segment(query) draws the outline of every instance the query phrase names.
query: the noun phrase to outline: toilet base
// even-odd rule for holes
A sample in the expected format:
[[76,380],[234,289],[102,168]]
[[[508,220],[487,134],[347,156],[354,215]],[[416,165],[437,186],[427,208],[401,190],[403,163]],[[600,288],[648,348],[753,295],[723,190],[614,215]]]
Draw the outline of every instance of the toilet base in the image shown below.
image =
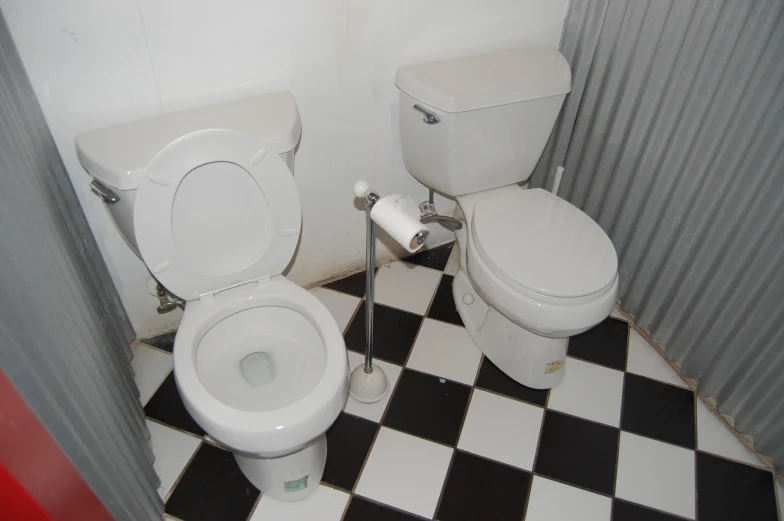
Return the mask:
[[535,334],[509,320],[493,308],[487,305],[475,289],[461,268],[455,276],[453,283],[453,296],[459,313],[469,334],[480,349],[498,368],[520,384],[536,389],[549,389],[559,384],[563,379],[565,372],[566,357],[569,338],[551,338]]
[[327,447],[326,434],[322,434],[299,451],[279,457],[266,458],[261,456],[248,455],[234,452],[234,456],[240,468],[249,481],[263,493],[281,501],[295,501],[303,499],[312,493],[319,485],[325,468],[327,453]]

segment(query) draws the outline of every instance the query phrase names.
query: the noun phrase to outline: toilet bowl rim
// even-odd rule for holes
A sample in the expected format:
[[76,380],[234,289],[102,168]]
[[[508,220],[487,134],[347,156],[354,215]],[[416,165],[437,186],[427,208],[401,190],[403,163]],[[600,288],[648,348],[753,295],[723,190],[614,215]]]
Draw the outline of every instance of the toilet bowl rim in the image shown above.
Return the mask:
[[[175,339],[174,354],[174,373],[179,390],[195,418],[207,432],[230,445],[236,445],[237,437],[258,436],[258,444],[237,446],[239,450],[264,451],[272,440],[265,440],[263,434],[281,439],[287,438],[292,446],[318,435],[309,425],[318,430],[321,423],[317,417],[321,411],[330,411],[333,400],[344,400],[339,395],[345,387],[348,371],[345,343],[336,322],[325,306],[313,295],[280,275],[263,284],[251,283],[216,295],[213,302],[189,302]],[[216,324],[234,314],[254,307],[278,306],[291,309],[308,319],[321,337],[325,352],[326,363],[321,377],[316,385],[307,395],[293,403],[275,410],[254,412],[237,409],[223,403],[210,393],[202,383],[196,365],[196,349],[204,335]],[[268,450],[277,450],[279,443],[272,443]]]

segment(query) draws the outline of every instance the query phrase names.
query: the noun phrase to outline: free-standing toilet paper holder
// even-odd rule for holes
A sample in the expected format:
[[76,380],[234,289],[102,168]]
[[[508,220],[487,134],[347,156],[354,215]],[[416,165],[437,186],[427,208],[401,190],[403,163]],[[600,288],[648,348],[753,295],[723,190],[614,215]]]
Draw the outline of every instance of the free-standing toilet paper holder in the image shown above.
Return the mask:
[[[370,188],[367,182],[359,181],[354,185],[354,195],[365,200],[366,220],[366,288],[365,317],[365,360],[363,365],[357,367],[351,372],[349,392],[354,399],[363,403],[375,403],[384,398],[389,390],[389,383],[387,377],[382,369],[372,364],[374,323],[373,319],[374,303],[375,247],[375,223],[371,218],[371,211],[376,203],[380,200],[380,196]],[[415,239],[418,245],[423,245],[428,233],[426,229],[416,235]]]

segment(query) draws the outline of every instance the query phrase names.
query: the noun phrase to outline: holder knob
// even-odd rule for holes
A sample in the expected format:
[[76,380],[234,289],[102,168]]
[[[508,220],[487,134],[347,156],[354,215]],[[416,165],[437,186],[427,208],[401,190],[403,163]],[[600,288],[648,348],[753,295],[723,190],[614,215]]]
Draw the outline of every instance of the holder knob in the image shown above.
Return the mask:
[[354,195],[358,198],[365,198],[365,194],[370,188],[369,184],[365,180],[360,180],[354,185],[353,189]]

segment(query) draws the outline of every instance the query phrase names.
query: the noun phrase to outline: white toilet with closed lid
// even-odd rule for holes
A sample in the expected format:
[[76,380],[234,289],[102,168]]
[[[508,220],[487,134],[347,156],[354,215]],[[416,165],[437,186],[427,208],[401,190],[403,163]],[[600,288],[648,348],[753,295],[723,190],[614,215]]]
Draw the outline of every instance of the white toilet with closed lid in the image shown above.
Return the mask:
[[[277,143],[269,133],[289,133],[299,139],[299,123],[293,98],[289,93],[275,93],[224,105],[223,110],[205,107],[85,134],[76,139],[81,161],[98,180],[119,182],[94,165],[114,165],[105,150],[120,146],[116,139],[166,140],[149,162],[138,177],[138,186],[119,193],[119,199],[132,199],[132,229],[126,209],[109,207],[122,233],[132,233],[133,241],[151,272],[170,291],[188,302],[174,344],[174,375],[186,409],[209,435],[232,451],[243,473],[264,493],[281,500],[297,500],[309,495],[319,484],[326,460],[325,432],[343,408],[348,392],[348,361],[343,337],[332,315],[318,299],[282,275],[297,246],[301,221],[300,201],[290,168],[268,143]],[[275,109],[281,128],[249,123],[244,119],[261,117]],[[130,162],[121,172],[131,166],[127,149],[121,158]],[[140,145],[139,154],[156,148]]]
[[584,331],[605,319],[613,309],[618,285],[616,252],[608,236],[589,216],[557,196],[540,189],[528,189],[527,182],[541,156],[571,85],[571,72],[565,58],[552,46],[513,49],[399,67],[394,81],[400,90],[400,134],[402,155],[406,168],[419,182],[457,201],[455,216],[464,226],[455,232],[460,252],[460,267],[453,280],[454,302],[469,334],[488,359],[517,382],[532,388],[550,388],[561,382],[566,372],[568,338]]

